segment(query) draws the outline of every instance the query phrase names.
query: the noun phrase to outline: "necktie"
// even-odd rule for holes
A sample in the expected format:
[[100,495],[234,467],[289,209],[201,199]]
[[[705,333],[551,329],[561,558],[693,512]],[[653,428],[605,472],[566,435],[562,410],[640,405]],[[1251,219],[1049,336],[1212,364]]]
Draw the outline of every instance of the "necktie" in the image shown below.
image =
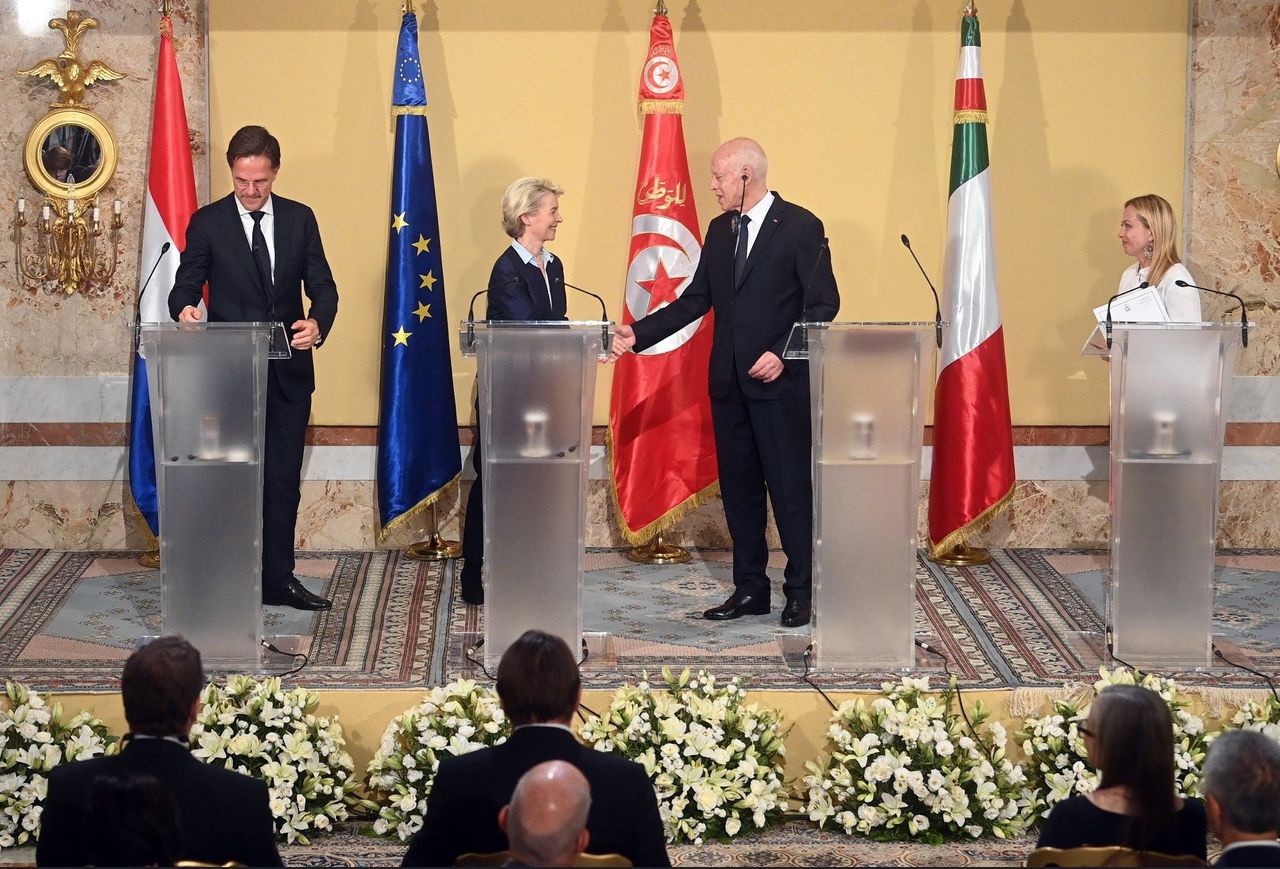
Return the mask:
[[748,253],[748,226],[750,219],[749,215],[744,214],[739,217],[737,243],[735,251],[734,270],[735,288],[740,285],[745,269]]
[[264,234],[261,227],[261,222],[264,214],[261,210],[249,212],[253,221],[252,238],[252,252],[256,263],[259,276],[264,290],[270,296],[273,285],[272,271],[270,257]]

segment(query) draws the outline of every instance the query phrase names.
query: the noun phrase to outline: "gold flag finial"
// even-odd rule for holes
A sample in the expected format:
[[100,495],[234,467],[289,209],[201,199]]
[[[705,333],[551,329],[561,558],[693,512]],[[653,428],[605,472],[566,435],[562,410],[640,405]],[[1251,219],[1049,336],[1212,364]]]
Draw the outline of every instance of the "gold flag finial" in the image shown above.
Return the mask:
[[977,11],[976,2],[973,0],[969,0],[966,4],[965,11],[965,15],[976,15]]
[[172,0],[162,0],[159,11],[163,17],[167,18],[172,16],[173,7]]
[[414,6],[413,0],[403,0],[402,5],[402,14],[416,14],[416,10]]
[[653,11],[654,16],[655,15],[667,16],[668,12],[665,0],[658,0]]

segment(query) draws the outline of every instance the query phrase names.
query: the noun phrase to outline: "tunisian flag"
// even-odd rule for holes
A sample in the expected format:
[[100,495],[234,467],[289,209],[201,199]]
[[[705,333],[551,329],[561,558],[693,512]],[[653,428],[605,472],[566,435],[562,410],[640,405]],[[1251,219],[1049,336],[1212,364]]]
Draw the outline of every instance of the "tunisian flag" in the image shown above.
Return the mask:
[[[611,484],[622,537],[632,544],[643,544],[719,491],[708,391],[708,362],[713,333],[710,312],[642,353],[625,355],[616,363],[611,392],[609,442]],[[638,101],[644,117],[644,132],[633,203],[633,226],[622,323],[627,325],[676,300],[686,288],[698,265],[702,243],[690,179],[682,122],[684,90],[667,15],[653,17],[649,52],[642,72]]]
[[[155,91],[149,169],[138,276],[139,282],[138,317],[141,322],[171,322],[167,301],[185,244],[188,221],[197,208],[191,149],[182,88],[175,57],[170,17],[164,16],[160,23],[160,42]],[[129,460],[130,488],[135,503],[153,535],[159,535],[159,523],[153,430],[146,361],[139,355],[135,358],[131,397]]]
[[1005,508],[1013,497],[1015,474],[1003,333],[997,294],[988,149],[986,132],[987,112],[980,57],[980,32],[976,12],[968,11],[962,21],[960,62],[957,71],[947,239],[944,273],[945,316],[951,323],[943,348],[936,391],[929,511],[930,555],[940,557],[957,548]]

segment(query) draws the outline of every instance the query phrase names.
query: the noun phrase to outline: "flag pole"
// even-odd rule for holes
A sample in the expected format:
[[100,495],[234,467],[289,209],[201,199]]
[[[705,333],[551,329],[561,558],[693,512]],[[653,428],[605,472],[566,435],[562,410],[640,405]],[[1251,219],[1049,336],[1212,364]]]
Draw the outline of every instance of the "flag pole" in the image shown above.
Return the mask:
[[411,560],[430,561],[439,561],[459,558],[461,554],[461,547],[460,542],[443,538],[439,532],[439,528],[436,502],[433,501],[430,506],[431,513],[430,532],[427,539],[406,548],[405,557]]
[[674,564],[688,562],[691,558],[690,552],[682,547],[665,541],[660,531],[647,543],[635,546],[625,552],[626,558],[632,562],[646,564]]

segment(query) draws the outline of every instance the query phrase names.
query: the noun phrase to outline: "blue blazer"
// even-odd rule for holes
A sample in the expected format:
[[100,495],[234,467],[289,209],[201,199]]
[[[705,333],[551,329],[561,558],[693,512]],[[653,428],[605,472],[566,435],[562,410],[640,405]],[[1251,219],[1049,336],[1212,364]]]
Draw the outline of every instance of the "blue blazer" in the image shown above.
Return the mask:
[[548,287],[539,268],[531,263],[525,264],[514,248],[508,245],[495,262],[490,276],[487,306],[487,319],[508,321],[533,320],[565,320],[567,308],[563,264],[559,257],[552,258],[547,267],[547,276],[550,287],[550,301],[548,301]]

